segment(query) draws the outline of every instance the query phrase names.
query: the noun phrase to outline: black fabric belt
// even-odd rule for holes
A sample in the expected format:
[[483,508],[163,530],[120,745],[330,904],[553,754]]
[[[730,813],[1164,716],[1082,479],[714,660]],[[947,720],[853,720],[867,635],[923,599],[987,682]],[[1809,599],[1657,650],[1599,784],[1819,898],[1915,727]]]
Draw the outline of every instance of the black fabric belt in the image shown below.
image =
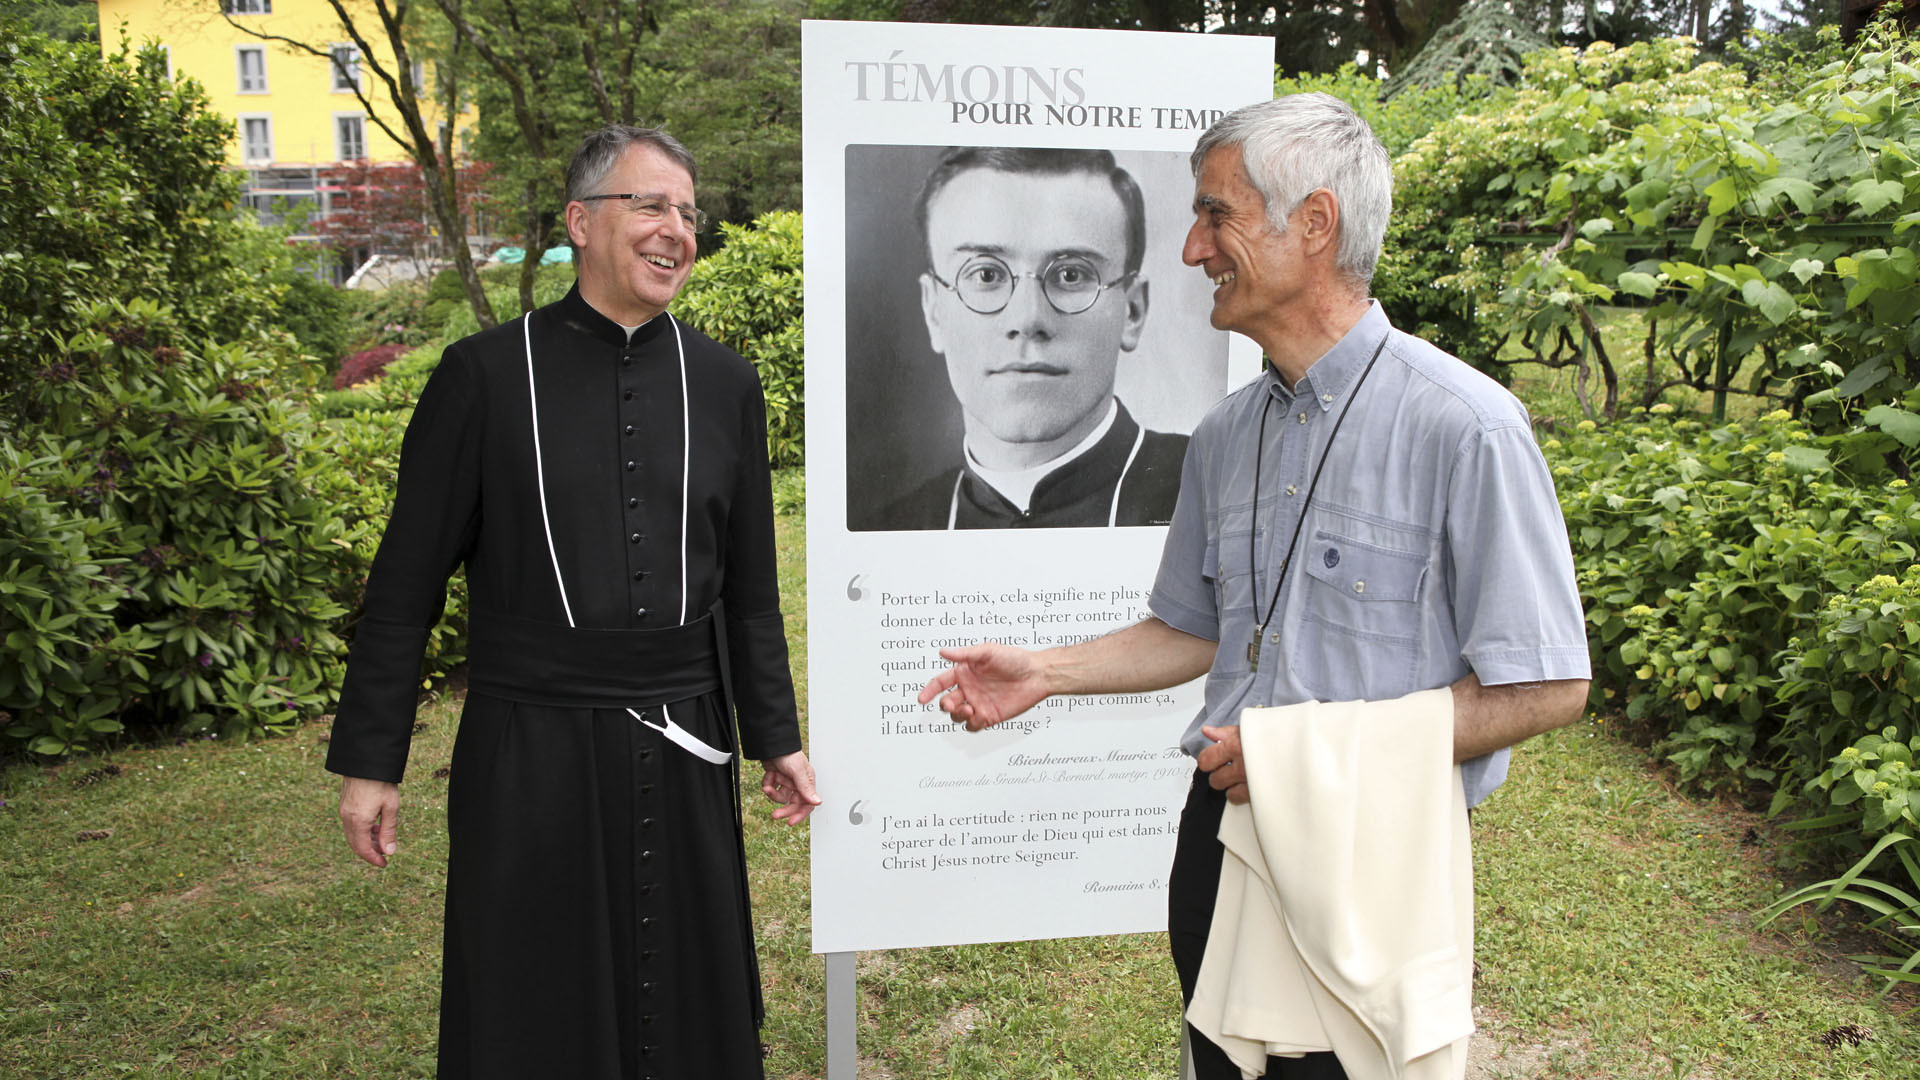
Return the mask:
[[705,615],[683,625],[658,629],[588,629],[548,623],[476,609],[469,625],[469,690],[473,692],[518,703],[571,708],[637,708],[670,704],[719,690],[724,691],[730,723],[732,700],[723,613],[718,602]]

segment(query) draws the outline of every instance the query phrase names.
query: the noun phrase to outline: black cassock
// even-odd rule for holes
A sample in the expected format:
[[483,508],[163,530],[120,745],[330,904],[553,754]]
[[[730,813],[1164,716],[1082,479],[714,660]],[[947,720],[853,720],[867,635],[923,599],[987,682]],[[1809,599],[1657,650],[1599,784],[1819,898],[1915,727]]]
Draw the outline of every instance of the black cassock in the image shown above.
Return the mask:
[[[778,594],[763,399],[751,364],[665,314],[632,336],[585,304],[576,289],[558,303],[450,346],[421,395],[404,441],[397,501],[371,573],[329,749],[327,768],[343,775],[398,782],[404,769],[427,630],[441,615],[449,573],[466,564],[472,629],[470,686],[453,755],[439,1075],[445,1078],[760,1078],[760,1003],[732,765],[705,762],[656,730],[670,722],[712,747],[760,760],[801,749]],[[738,741],[724,715],[729,695],[738,712]],[[725,635],[710,633],[718,602]],[[531,418],[538,403],[538,459]]]

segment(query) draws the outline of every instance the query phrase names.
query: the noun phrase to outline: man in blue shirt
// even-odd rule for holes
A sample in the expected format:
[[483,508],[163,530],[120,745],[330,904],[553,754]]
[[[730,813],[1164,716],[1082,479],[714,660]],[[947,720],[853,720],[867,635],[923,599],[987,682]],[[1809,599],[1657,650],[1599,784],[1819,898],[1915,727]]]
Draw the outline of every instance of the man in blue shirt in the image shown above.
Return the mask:
[[[1565,524],[1523,406],[1495,382],[1423,341],[1395,330],[1367,294],[1391,206],[1391,161],[1364,121],[1336,98],[1310,93],[1245,107],[1204,133],[1195,150],[1195,217],[1182,256],[1216,283],[1211,324],[1257,340],[1269,361],[1262,375],[1219,402],[1194,433],[1150,605],[1154,616],[1106,638],[1034,653],[990,643],[942,652],[952,664],[921,692],[973,731],[993,725],[1052,695],[1158,690],[1206,674],[1205,706],[1181,741],[1199,765],[1182,818],[1169,890],[1170,941],[1184,996],[1191,997],[1212,916],[1222,850],[1215,836],[1225,801],[1247,801],[1237,724],[1241,709],[1306,701],[1381,700],[1448,685],[1454,690],[1454,760],[1461,763],[1469,806],[1504,780],[1508,746],[1579,718],[1591,672]],[[1344,1077],[1332,1054],[1269,1059],[1267,1077]],[[1194,1069],[1200,1080],[1239,1077],[1218,1047],[1192,1032]]]

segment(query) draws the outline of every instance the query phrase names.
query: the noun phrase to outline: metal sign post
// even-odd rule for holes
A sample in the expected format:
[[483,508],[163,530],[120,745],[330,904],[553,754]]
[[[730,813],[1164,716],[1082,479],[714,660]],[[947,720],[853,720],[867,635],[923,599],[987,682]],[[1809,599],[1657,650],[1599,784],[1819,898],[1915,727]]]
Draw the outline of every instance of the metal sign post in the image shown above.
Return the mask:
[[857,1080],[857,1060],[856,952],[835,952],[824,954],[826,965],[827,1080]]

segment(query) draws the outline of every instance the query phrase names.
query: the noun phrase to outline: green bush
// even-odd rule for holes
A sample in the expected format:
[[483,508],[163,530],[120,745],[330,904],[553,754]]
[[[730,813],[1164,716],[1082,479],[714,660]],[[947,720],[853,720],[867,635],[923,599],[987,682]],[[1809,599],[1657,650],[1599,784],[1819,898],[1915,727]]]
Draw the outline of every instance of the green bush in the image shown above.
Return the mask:
[[104,524],[70,511],[36,484],[36,474],[48,472],[48,462],[29,460],[17,447],[0,439],[0,644],[0,709],[13,710],[12,716],[0,716],[7,742],[22,743],[37,753],[54,754],[119,732],[125,702],[117,689],[128,684],[138,686],[145,672],[140,660],[150,644],[144,631],[119,627],[113,614],[127,591],[115,583],[125,560],[99,558]]
[[124,49],[103,59],[95,46],[58,43],[0,23],[0,192],[0,345],[0,416],[18,415],[24,390],[46,354],[80,329],[87,306],[107,298],[144,297],[168,304],[185,334],[237,341],[268,325],[275,306],[261,269],[246,262],[245,227],[235,215],[239,180],[223,164],[232,122],[211,111],[197,82],[167,78],[164,57],[156,48],[133,57]]
[[[1920,511],[1904,480],[1890,475],[1862,436],[1817,436],[1783,409],[1746,425],[1715,426],[1661,416],[1669,405],[1632,422],[1600,429],[1591,421],[1545,444],[1571,534],[1594,655],[1596,704],[1611,700],[1648,731],[1687,784],[1773,795],[1775,810],[1821,816],[1833,801],[1818,781],[1839,753],[1866,737],[1912,739],[1905,664],[1882,664],[1909,634],[1913,616],[1888,589],[1920,552]],[[1869,836],[1884,832],[1889,818],[1855,816]],[[1843,836],[1831,841],[1847,851],[1859,846]]]
[[[320,493],[340,480],[339,454],[305,411],[273,393],[275,364],[242,346],[194,343],[160,304],[139,300],[89,308],[89,323],[31,384],[31,402],[41,427],[4,442],[14,479],[7,487],[7,515],[37,540],[30,555],[5,563],[8,620],[6,706],[14,717],[7,736],[42,752],[84,749],[131,718],[232,735],[276,730],[323,709],[336,694],[344,648],[337,631],[362,574],[359,546],[373,525]],[[61,599],[32,597],[58,577]]]
[[292,335],[303,353],[320,362],[329,373],[336,369],[342,357],[348,353],[353,339],[353,302],[348,294],[330,284],[316,280],[304,273],[292,270],[277,282],[279,294],[276,305],[278,328]]
[[400,281],[374,291],[353,290],[345,293],[350,303],[348,352],[389,344],[421,345],[432,339],[437,331],[426,322],[424,311],[427,286],[415,281]]
[[804,364],[802,215],[786,210],[762,215],[751,227],[722,224],[725,247],[695,264],[687,286],[673,309],[690,324],[741,354],[757,368],[766,397],[770,461],[775,468],[801,464],[804,460]]

